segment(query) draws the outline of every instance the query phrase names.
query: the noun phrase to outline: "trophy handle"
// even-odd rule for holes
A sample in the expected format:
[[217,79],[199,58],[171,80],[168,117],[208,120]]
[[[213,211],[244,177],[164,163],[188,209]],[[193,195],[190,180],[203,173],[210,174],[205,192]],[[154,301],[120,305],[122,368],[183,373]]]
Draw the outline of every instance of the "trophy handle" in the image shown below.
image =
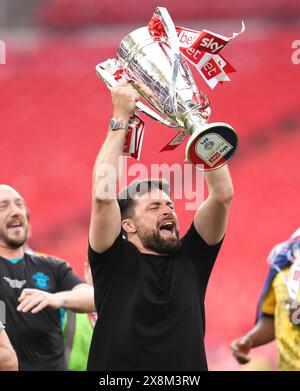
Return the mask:
[[[166,8],[162,7],[156,7],[155,14],[159,17],[168,37],[168,42],[172,50],[172,80],[169,91],[169,98],[165,101],[164,106],[164,110],[170,113],[177,113],[176,85],[180,67],[182,69],[192,88],[193,92],[197,98],[199,103],[202,103],[197,105],[203,111],[209,108],[210,103],[208,98],[204,93],[199,91],[195,83],[188,65],[185,60],[181,55],[178,37],[176,29],[174,24]],[[206,120],[208,119],[209,115],[208,113]],[[183,66],[183,63],[187,65]]]
[[170,94],[168,101],[168,106],[169,104],[168,111],[171,112],[177,112],[176,89],[176,84],[180,66],[181,65],[180,60],[180,52],[178,39],[176,30],[173,22],[166,8],[162,7],[157,7],[154,13],[159,16],[164,27],[168,37],[168,41],[171,47],[173,56],[172,67],[172,81],[169,92]]
[[[158,114],[153,110],[143,103],[139,101],[136,103],[136,107],[143,113],[147,115],[153,119],[166,125],[173,128],[177,128],[179,126],[175,123],[171,122],[171,121],[164,118]],[[118,82],[117,82],[112,74],[103,67],[102,63],[96,66],[96,72],[99,77],[103,80],[106,85],[110,90],[117,85]]]
[[217,169],[228,163],[228,162],[233,156],[236,150],[238,143],[238,138],[236,133],[230,125],[220,122],[204,125],[199,129],[195,129],[190,137],[186,146],[186,160],[196,168],[203,171],[209,171]]

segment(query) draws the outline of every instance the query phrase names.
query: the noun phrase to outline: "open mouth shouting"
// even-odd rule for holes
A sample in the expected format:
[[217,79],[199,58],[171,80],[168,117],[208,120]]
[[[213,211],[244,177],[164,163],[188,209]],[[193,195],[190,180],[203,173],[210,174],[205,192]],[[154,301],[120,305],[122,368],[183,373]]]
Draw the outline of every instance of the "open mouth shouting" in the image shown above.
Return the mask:
[[175,235],[176,237],[176,226],[174,222],[175,221],[167,220],[169,221],[164,221],[164,222],[160,224],[159,229],[160,233],[162,233],[164,235]]

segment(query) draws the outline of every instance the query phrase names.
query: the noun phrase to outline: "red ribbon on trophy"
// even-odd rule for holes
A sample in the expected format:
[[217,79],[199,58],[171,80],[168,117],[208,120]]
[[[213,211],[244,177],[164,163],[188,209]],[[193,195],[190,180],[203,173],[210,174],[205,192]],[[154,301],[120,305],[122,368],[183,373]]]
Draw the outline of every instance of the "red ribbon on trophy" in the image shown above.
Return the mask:
[[[231,81],[227,75],[227,74],[236,71],[219,53],[243,32],[245,29],[244,23],[242,21],[242,28],[239,33],[235,33],[229,38],[207,30],[197,31],[182,27],[176,27],[178,38],[180,51],[185,58],[195,67],[206,82],[212,89],[219,83],[221,84],[225,81]],[[155,37],[167,37],[167,35],[163,25],[159,17],[155,13],[148,25],[148,28],[151,35]]]
[[[219,53],[246,29],[242,21],[242,28],[239,33],[235,33],[230,37],[226,37],[206,30],[198,31],[182,27],[176,27],[176,31],[178,36],[179,46],[181,54],[196,68],[207,84],[213,89],[219,83],[221,84],[225,81],[230,81],[227,74],[237,71]],[[148,26],[150,34],[155,37],[168,37],[165,29],[159,17],[155,12]],[[168,144],[160,150],[165,151],[173,150],[185,140],[188,135],[185,131],[180,131]]]

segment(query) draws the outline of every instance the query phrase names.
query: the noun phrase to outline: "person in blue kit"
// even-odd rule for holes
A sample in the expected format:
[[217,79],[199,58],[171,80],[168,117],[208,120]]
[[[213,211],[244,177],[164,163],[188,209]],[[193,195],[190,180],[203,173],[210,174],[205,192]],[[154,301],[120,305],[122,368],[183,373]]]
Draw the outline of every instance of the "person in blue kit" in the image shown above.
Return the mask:
[[67,370],[64,354],[64,342],[59,308],[63,307],[78,312],[92,312],[94,308],[93,288],[87,284],[73,272],[70,266],[57,258],[35,254],[25,251],[29,232],[28,213],[24,200],[16,190],[6,185],[0,185],[0,299],[5,303],[6,311],[6,331],[10,341],[17,354],[20,370]]
[[115,189],[120,177],[119,168],[119,160],[122,156],[127,130],[128,120],[134,111],[140,96],[132,86],[123,81],[112,90],[113,116],[106,139],[97,157],[94,170],[92,197],[92,210],[89,237],[88,255],[93,278],[95,293],[95,302],[98,314],[91,345],[87,370],[207,370],[207,365],[204,344],[205,323],[204,304],[205,293],[210,274],[221,246],[226,229],[230,206],[233,195],[233,186],[227,165],[217,170],[205,173],[204,177],[208,188],[208,197],[200,206],[187,233],[180,240],[178,218],[169,191],[168,184],[163,181],[152,179],[134,182],[120,192],[118,198]]

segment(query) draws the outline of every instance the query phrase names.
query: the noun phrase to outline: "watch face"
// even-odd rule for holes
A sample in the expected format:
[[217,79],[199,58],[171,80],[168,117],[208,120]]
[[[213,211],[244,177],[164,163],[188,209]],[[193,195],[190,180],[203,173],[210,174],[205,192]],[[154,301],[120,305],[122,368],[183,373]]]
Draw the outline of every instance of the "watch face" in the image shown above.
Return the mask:
[[112,130],[125,129],[127,128],[127,124],[125,124],[114,119],[111,119],[109,123],[109,128]]
[[111,129],[115,129],[115,128],[117,121],[113,119],[111,121],[110,119],[109,126]]

